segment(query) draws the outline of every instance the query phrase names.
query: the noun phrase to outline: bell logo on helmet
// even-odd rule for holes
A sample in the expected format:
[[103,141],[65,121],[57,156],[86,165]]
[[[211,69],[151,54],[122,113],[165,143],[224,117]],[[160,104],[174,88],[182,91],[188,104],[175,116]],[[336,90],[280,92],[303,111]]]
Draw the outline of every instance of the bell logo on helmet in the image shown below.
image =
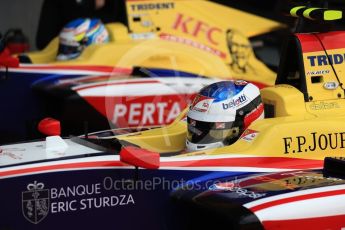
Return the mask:
[[209,103],[205,102],[204,102],[202,106],[205,108],[208,108],[209,107]]
[[247,98],[244,94],[240,96],[236,99],[230,100],[230,101],[226,103],[222,103],[223,109],[226,110],[233,107],[238,106],[246,102],[247,100]]
[[242,86],[246,85],[249,83],[247,81],[241,80],[236,80],[234,81],[235,85]]
[[211,103],[212,103],[214,99],[212,98],[200,95],[197,95],[194,100],[191,106],[192,110],[200,112],[207,112]]

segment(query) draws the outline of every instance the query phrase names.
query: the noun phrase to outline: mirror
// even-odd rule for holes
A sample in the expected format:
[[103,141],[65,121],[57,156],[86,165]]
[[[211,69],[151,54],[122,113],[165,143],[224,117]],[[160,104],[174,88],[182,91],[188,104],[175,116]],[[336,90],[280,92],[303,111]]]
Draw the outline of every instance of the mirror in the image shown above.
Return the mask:
[[120,160],[125,163],[132,165],[136,167],[139,167],[147,169],[158,169],[160,165],[160,157],[159,153],[155,152],[152,152],[147,150],[132,146],[126,146],[121,149],[120,154]]
[[57,120],[52,118],[45,118],[39,122],[38,127],[39,132],[47,136],[60,136],[61,134],[61,128],[60,121]]

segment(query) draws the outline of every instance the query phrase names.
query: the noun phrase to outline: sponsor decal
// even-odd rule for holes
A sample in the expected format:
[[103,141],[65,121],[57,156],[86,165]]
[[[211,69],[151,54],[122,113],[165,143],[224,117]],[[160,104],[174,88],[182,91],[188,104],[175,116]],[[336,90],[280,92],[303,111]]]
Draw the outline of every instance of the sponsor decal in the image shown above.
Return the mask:
[[307,72],[307,76],[320,75],[321,75],[329,74],[331,72],[328,70],[319,70],[317,71],[309,71]]
[[136,40],[142,40],[151,39],[155,37],[155,34],[151,32],[146,32],[142,33],[131,33],[130,35],[131,39]]
[[246,129],[242,134],[240,137],[240,139],[242,139],[248,142],[251,142],[252,141],[258,136],[259,132],[254,130],[248,129]]
[[337,82],[325,82],[323,86],[324,86],[325,89],[332,90],[336,89],[339,85]]
[[221,51],[208,46],[184,37],[180,37],[173,35],[165,33],[163,33],[158,36],[163,40],[166,40],[174,42],[180,43],[191,46],[198,49],[202,50],[217,56],[224,59],[226,58],[226,54],[225,53]]
[[50,200],[49,197],[49,189],[44,189],[44,184],[42,183],[37,183],[37,181],[34,182],[27,185],[27,191],[22,192],[22,212],[24,217],[30,222],[34,224],[38,224],[40,222],[48,215],[49,211]]
[[319,55],[307,56],[310,66],[320,66],[332,64],[331,65],[337,64],[341,64],[344,62],[344,58],[345,54],[331,54],[329,55]]
[[[322,174],[312,173],[308,173],[301,171],[296,172],[288,173],[283,173],[278,175],[274,175],[271,177],[268,175],[256,177],[253,178],[254,184],[251,183],[250,186],[258,186],[264,191],[277,191],[282,189],[295,190],[311,186],[334,185],[338,184],[343,183],[342,179],[327,177],[323,177]],[[265,183],[259,183],[263,181]]]
[[208,25],[207,23],[189,16],[186,16],[180,13],[178,13],[175,21],[172,27],[172,28],[176,30],[192,36],[194,37],[198,37],[202,36],[207,39],[207,41],[213,45],[217,45],[220,43],[214,39],[216,33],[218,33],[222,34],[223,32],[220,28]]
[[236,80],[235,79],[234,84],[239,86],[243,86],[248,84],[249,83],[243,80]]
[[203,132],[193,126],[188,126],[188,128],[189,132],[193,133],[199,136],[202,135]]
[[233,99],[226,103],[222,103],[223,109],[226,110],[230,108],[240,106],[238,105],[244,104],[247,100],[247,99],[246,95],[243,94],[241,95],[236,99]]
[[324,110],[335,109],[340,108],[339,104],[336,102],[329,102],[331,103],[325,102],[314,102],[309,105],[311,106],[309,106],[311,110]]
[[[319,151],[320,150],[324,150],[341,149],[345,147],[345,132],[333,133],[322,133],[320,134],[316,132],[312,132],[310,135],[306,136],[284,137],[282,138],[284,149],[284,154]],[[307,143],[311,143],[308,146]]]
[[204,152],[191,152],[189,153],[185,153],[185,156],[196,156],[205,155],[208,153]]
[[238,31],[230,29],[228,29],[226,33],[226,41],[230,56],[231,60],[229,64],[232,70],[238,73],[246,73],[250,71],[255,72],[255,71],[253,67],[250,63],[250,58],[253,54],[252,48],[248,39],[245,35]]
[[177,102],[171,103],[163,102],[151,103],[131,103],[130,104],[122,103],[115,104],[113,112],[112,121],[114,124],[118,124],[121,127],[126,127],[126,124],[131,127],[134,126],[144,126],[155,125],[168,124],[172,122],[181,112],[184,106],[182,106]]
[[[290,172],[280,174],[283,175],[293,176],[298,178],[302,178],[304,180],[299,180],[297,184],[300,185],[306,184],[305,183],[305,181],[308,180],[312,181],[313,183],[317,181],[337,182],[341,182],[345,180],[344,179],[331,177],[326,177],[321,174],[307,174],[303,171],[299,171],[295,172]],[[291,179],[295,180],[295,178],[293,178]]]
[[[298,186],[294,184],[289,183],[285,180],[281,180],[269,177],[270,176],[258,176],[260,177],[255,177],[254,180],[259,182],[263,182],[273,184],[279,187],[286,189],[293,190],[297,188]],[[273,190],[272,186],[271,188],[270,186],[269,190]]]
[[107,97],[85,96],[83,98],[98,111],[106,117],[117,127],[123,128],[136,127],[158,126],[164,124],[168,124],[174,121],[175,119],[188,104],[191,98],[195,94],[182,95],[184,96],[178,95],[141,96],[113,97]]
[[22,192],[22,207],[23,215],[30,223],[37,224],[49,215],[55,215],[63,213],[86,211],[97,209],[121,206],[135,205],[135,201],[133,195],[129,193],[125,194],[114,194],[114,191],[122,190],[109,183],[109,178],[105,177],[100,183],[84,184],[60,187],[44,188],[44,183],[35,181],[27,185],[27,191]]
[[254,199],[258,199],[258,198],[266,196],[266,193],[260,193],[252,191],[249,190],[240,186],[237,180],[233,181],[227,182],[223,182],[214,184],[209,187],[209,190],[214,191],[220,191],[231,192],[236,194],[240,197],[248,197]]
[[190,125],[195,127],[196,125],[196,121],[192,119],[190,121]]
[[214,99],[206,96],[200,95],[198,94],[193,101],[191,106],[192,110],[200,112],[207,112]]
[[215,128],[218,129],[225,129],[225,122],[216,122],[215,124]]
[[22,153],[17,153],[19,152],[23,152],[26,150],[23,148],[6,148],[4,149],[0,149],[0,158],[1,156],[5,157],[5,156],[10,158],[13,159],[18,160],[22,159],[23,155]]
[[174,9],[175,7],[175,6],[174,2],[167,2],[165,3],[154,3],[138,4],[134,4],[130,5],[132,11],[140,11],[157,10],[165,10]]
[[343,181],[342,179],[334,178],[329,178],[321,176],[315,175],[297,175],[297,176],[290,178],[286,178],[288,179],[284,180],[287,184],[291,184],[298,185],[295,187],[301,187],[315,185],[322,185],[322,183],[327,183],[328,185],[333,184],[339,183]]

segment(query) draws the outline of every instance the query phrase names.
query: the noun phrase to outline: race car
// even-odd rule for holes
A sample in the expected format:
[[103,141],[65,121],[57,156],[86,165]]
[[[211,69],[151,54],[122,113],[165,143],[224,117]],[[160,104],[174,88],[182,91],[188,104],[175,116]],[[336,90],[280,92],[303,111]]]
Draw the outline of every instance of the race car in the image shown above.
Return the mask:
[[[172,123],[174,119],[187,105],[191,97],[203,86],[219,79],[241,78],[255,83],[261,87],[274,84],[275,74],[256,57],[247,38],[265,33],[283,27],[280,23],[217,4],[210,1],[127,1],[127,16],[128,24],[112,23],[106,25],[110,41],[106,44],[93,44],[86,47],[78,58],[63,61],[56,60],[59,48],[59,37],[55,38],[46,48],[40,51],[19,55],[20,64],[19,68],[10,68],[4,71],[0,86],[2,109],[0,131],[0,142],[17,141],[39,137],[34,128],[42,117],[51,116],[63,121],[63,135],[73,134],[79,135],[84,129],[87,122],[89,131],[108,129],[110,125],[117,127],[148,127]],[[152,115],[153,121],[142,119],[148,109],[154,111]],[[128,117],[135,116],[138,112],[140,116],[132,121]]]
[[[154,128],[138,132],[123,129],[93,133],[86,132],[84,136],[64,139],[58,136],[59,130],[58,122],[49,119],[41,123],[40,129],[51,136],[44,141],[1,146],[0,164],[0,188],[11,188],[11,192],[5,193],[0,199],[3,211],[0,228],[9,229],[59,229],[63,228],[106,229],[112,228],[131,229],[145,226],[153,229],[172,228],[177,225],[179,230],[186,223],[184,219],[176,218],[180,214],[188,215],[173,206],[169,198],[170,191],[176,190],[176,197],[184,197],[183,191],[190,186],[193,192],[196,185],[204,185],[208,180],[214,183],[200,188],[217,190],[228,186],[215,180],[229,177],[241,179],[257,173],[270,173],[322,168],[325,156],[343,157],[344,141],[344,93],[341,87],[344,77],[339,74],[345,67],[340,58],[345,46],[344,41],[345,32],[335,32],[304,34],[296,34],[289,39],[287,56],[284,60],[292,63],[281,66],[277,80],[278,84],[261,90],[262,99],[266,108],[265,119],[253,121],[235,143],[221,147],[191,152],[186,152],[187,125],[184,112],[171,124],[165,127]],[[248,195],[245,199],[260,198],[264,199],[266,194],[245,188],[242,192]],[[267,219],[252,219],[248,220],[255,228],[261,220],[269,220],[269,213]],[[212,206],[223,195],[214,195],[216,200],[204,200]],[[332,62],[324,56],[333,57]],[[227,199],[222,207],[227,208]],[[280,218],[278,211],[274,217]],[[200,216],[204,220],[210,216]]]
[[274,173],[262,173],[246,176],[227,177],[223,175],[208,181],[198,181],[199,187],[191,189],[191,185],[180,188],[173,192],[172,196],[179,211],[179,218],[184,218],[184,225],[179,229],[198,229],[208,227],[216,227],[227,226],[231,229],[310,229],[340,229],[344,227],[345,200],[344,189],[344,174],[345,170],[344,159],[326,158],[323,170],[303,170]]

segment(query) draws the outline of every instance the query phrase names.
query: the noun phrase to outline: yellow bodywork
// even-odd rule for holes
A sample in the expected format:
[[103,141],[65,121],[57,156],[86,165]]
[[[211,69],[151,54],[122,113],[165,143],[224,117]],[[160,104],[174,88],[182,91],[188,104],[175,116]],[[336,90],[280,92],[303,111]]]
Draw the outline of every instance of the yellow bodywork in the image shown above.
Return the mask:
[[[263,101],[267,107],[272,105],[274,117],[253,122],[237,142],[231,145],[220,148],[188,153],[184,153],[187,126],[185,121],[181,120],[182,115],[172,124],[166,127],[131,134],[127,135],[117,136],[118,139],[127,141],[149,150],[159,152],[164,156],[164,153],[181,152],[177,157],[186,156],[229,154],[253,155],[271,157],[285,157],[322,160],[327,156],[344,156],[345,140],[345,101],[341,100],[333,101],[339,106],[328,109],[319,109],[315,110],[315,102],[304,102],[303,95],[300,91],[293,87],[288,85],[278,85],[261,90]],[[249,138],[245,138],[246,133],[253,133],[253,130],[255,135]]]
[[211,77],[224,78],[239,78],[250,81],[262,83],[266,85],[273,85],[275,80],[275,74],[256,58],[248,40],[249,37],[269,32],[281,27],[282,24],[260,17],[204,0],[174,0],[168,1],[162,0],[154,1],[127,1],[127,13],[128,27],[120,23],[111,23],[106,26],[110,34],[110,42],[106,44],[88,46],[77,59],[66,61],[55,61],[58,45],[58,38],[54,39],[44,50],[27,54],[34,64],[46,63],[56,65],[98,65],[130,68],[134,66],[173,69]]
[[[324,90],[324,84],[327,82],[337,82],[336,76],[333,70],[333,67],[338,76],[340,76],[342,81],[342,76],[345,70],[344,65],[333,65],[332,69],[332,65],[312,66],[310,65],[310,61],[308,57],[320,55],[325,55],[325,51],[317,51],[315,52],[309,52],[303,54],[303,62],[305,70],[306,78],[307,82],[306,82],[308,90],[309,96],[314,101],[326,100],[330,100],[340,98],[344,98],[344,92],[341,87],[337,87],[336,89],[332,90]],[[327,50],[327,55],[336,55],[344,53],[345,49],[331,49]],[[320,81],[312,83],[312,79],[316,77],[320,77]],[[320,74],[310,74],[313,72],[320,72]]]

